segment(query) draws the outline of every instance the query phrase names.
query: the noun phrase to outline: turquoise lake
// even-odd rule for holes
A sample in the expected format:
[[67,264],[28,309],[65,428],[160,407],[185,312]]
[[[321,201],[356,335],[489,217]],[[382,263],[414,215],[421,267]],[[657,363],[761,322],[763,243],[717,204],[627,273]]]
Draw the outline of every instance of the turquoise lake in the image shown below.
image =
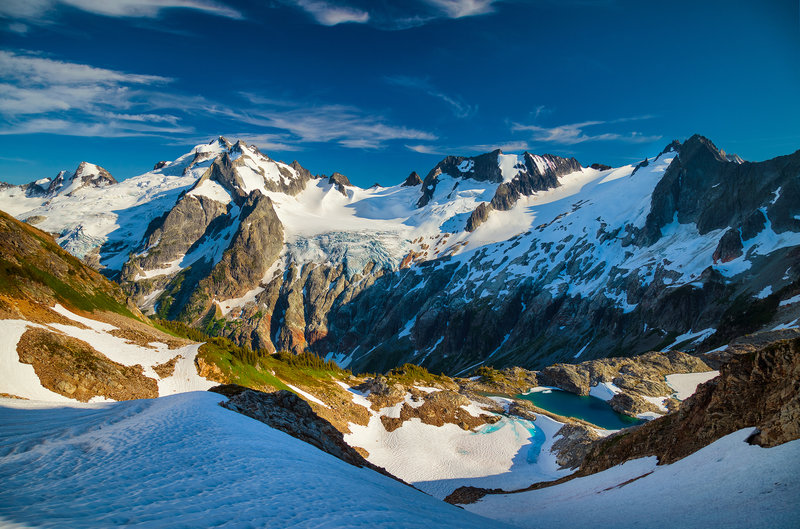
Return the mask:
[[615,412],[607,402],[591,396],[581,396],[556,389],[517,395],[518,398],[527,400],[541,408],[559,415],[581,419],[608,430],[617,430],[644,422]]

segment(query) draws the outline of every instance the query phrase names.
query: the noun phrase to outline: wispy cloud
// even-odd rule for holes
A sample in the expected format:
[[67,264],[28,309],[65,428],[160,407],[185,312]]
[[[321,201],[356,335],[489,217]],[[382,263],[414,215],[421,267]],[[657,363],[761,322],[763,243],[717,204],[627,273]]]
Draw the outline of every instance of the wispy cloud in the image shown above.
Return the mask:
[[427,79],[399,75],[385,77],[385,81],[392,85],[409,88],[421,91],[432,97],[439,99],[447,104],[455,116],[459,118],[465,118],[474,114],[477,108],[464,102],[459,96],[453,96],[436,89]]
[[278,129],[287,132],[300,143],[334,142],[344,147],[372,149],[382,147],[385,142],[393,140],[435,140],[436,136],[427,132],[411,128],[389,124],[387,120],[382,116],[366,112],[354,106],[329,104],[313,105],[283,102],[278,106],[260,106],[247,111],[219,109],[220,113],[227,113],[230,118],[258,127]]
[[[103,136],[108,137],[141,136],[191,137],[198,134],[195,128],[198,116],[214,116],[217,127],[232,130],[252,129],[235,135],[260,140],[254,142],[265,148],[287,151],[301,148],[304,144],[331,142],[347,148],[378,149],[395,140],[422,142],[435,140],[437,136],[424,131],[392,123],[388,118],[356,106],[273,98],[250,93],[238,94],[242,100],[224,103],[164,90],[173,80],[167,77],[124,72],[58,60],[32,53],[0,50],[0,107],[0,135],[46,133],[76,136]],[[220,130],[209,130],[215,136]]]
[[509,140],[511,141],[486,144],[482,144],[463,146],[458,149],[457,152],[481,153],[490,152],[499,149],[507,153],[525,151],[530,149],[529,143],[525,141],[513,140]]
[[66,87],[111,87],[125,85],[150,85],[170,82],[171,79],[161,76],[132,74],[81,64],[66,62],[52,59],[27,52],[18,53],[0,50],[0,77],[7,82],[16,82],[19,89],[34,91],[41,88]]
[[343,5],[336,5],[326,1],[320,0],[290,0],[291,3],[307,12],[320,24],[328,26],[332,26],[344,23],[365,23],[369,21],[370,17],[369,13],[363,10]]
[[67,7],[102,16],[115,17],[154,18],[161,16],[163,10],[180,8],[195,10],[218,16],[237,19],[241,18],[241,14],[237,10],[220,3],[203,0],[3,0],[0,4],[0,17],[22,19],[30,21],[38,21],[47,20],[53,17],[59,7]]
[[494,6],[499,0],[418,0],[411,2],[376,2],[372,0],[281,0],[283,4],[292,6],[305,11],[319,24],[329,26],[345,23],[369,24],[380,29],[397,30],[420,26],[436,20],[445,19],[454,19],[487,14],[493,12]]
[[518,153],[531,149],[530,145],[527,141],[511,140],[505,142],[451,146],[424,144],[415,145],[406,143],[405,147],[410,150],[418,153],[425,154],[446,155],[453,154],[457,155],[472,154],[481,154],[493,151],[499,149],[506,153]]
[[519,132],[530,132],[532,141],[565,145],[572,145],[586,142],[603,141],[616,141],[632,143],[646,143],[659,140],[662,136],[646,135],[638,131],[614,132],[599,132],[595,133],[587,132],[585,129],[653,118],[649,115],[615,119],[606,121],[587,121],[548,127],[537,125],[527,125],[516,123],[512,124],[512,131]]
[[143,122],[120,120],[114,120],[102,122],[82,122],[68,119],[48,118],[38,118],[18,123],[5,128],[0,128],[0,135],[18,135],[23,134],[46,133],[68,136],[101,137],[107,138],[116,137],[158,136],[171,135],[179,133],[189,133],[193,129],[181,127],[153,125]]
[[154,87],[170,83],[171,79],[160,76],[135,74],[56,60],[31,53],[0,50],[0,93],[0,114],[5,122],[0,127],[2,134],[22,134],[40,132],[85,136],[103,135],[112,136],[186,132],[186,128],[179,125],[176,116],[152,113],[153,107],[147,100]]
[[439,10],[450,18],[459,18],[486,14],[493,11],[493,5],[499,0],[423,0],[429,5]]
[[405,147],[410,150],[418,153],[425,154],[443,154],[443,151],[436,147],[437,146],[423,144],[413,145],[406,144]]
[[7,29],[12,32],[22,35],[26,34],[30,30],[29,26],[23,23],[17,22],[12,22],[7,25]]

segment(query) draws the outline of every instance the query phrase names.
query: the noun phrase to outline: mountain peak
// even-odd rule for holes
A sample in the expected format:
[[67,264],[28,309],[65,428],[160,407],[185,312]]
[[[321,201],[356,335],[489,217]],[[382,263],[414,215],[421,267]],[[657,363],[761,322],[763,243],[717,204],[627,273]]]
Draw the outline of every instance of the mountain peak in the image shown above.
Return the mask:
[[405,180],[401,186],[407,187],[411,187],[416,186],[422,184],[422,180],[419,174],[414,170]]
[[335,185],[335,186],[339,192],[346,196],[347,195],[345,187],[353,185],[346,176],[338,172],[334,172],[329,179],[329,183]]
[[51,196],[56,194],[65,195],[70,195],[80,189],[86,187],[102,187],[118,183],[108,171],[102,167],[83,160],[78,166],[74,173],[64,170],[60,171],[53,180],[45,179],[37,180],[36,184],[42,186],[48,184],[46,194]]
[[716,159],[723,162],[743,163],[745,161],[736,154],[729,154],[717,147],[710,139],[698,134],[694,134],[680,146],[678,152],[681,159],[686,159],[697,156],[711,155]]

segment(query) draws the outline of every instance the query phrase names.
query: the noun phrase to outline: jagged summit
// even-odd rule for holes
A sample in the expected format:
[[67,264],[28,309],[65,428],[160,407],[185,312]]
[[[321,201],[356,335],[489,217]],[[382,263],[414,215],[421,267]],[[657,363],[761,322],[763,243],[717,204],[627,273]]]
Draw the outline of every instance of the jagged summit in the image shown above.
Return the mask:
[[704,155],[710,155],[722,162],[731,162],[739,164],[744,163],[744,160],[736,154],[729,154],[719,148],[709,139],[699,134],[695,134],[682,143],[674,141],[667,148],[678,145],[676,151],[679,152],[681,157],[690,157]]
[[423,184],[422,183],[422,180],[419,174],[415,171],[412,171],[403,183],[402,186],[407,187],[411,187]]
[[[733,299],[778,291],[795,278],[792,249],[799,244],[800,153],[757,163],[739,163],[700,135],[655,152],[639,165],[582,167],[574,158],[495,151],[472,157],[445,156],[422,180],[416,172],[395,186],[359,188],[340,173],[317,178],[296,162],[289,165],[273,160],[246,142],[217,138],[154,170],[103,188],[83,187],[76,195],[43,196],[51,181],[39,181],[36,197],[19,186],[0,186],[0,208],[58,236],[59,244],[123,282],[141,308],[189,322],[242,322],[223,331],[232,339],[268,350],[315,351],[361,369],[382,370],[407,360],[455,373],[492,356],[493,365],[563,360],[579,353],[590,358],[625,347],[639,351],[665,346],[686,333],[702,341],[714,332]],[[87,165],[79,172],[85,176],[100,174]],[[62,187],[73,175],[61,174]]]
[[428,174],[423,183],[423,193],[416,205],[420,207],[426,206],[434,194],[443,174],[451,178],[467,179],[498,184],[497,193],[491,200],[491,209],[508,210],[513,206],[520,196],[528,196],[535,192],[558,186],[558,179],[565,175],[583,169],[575,158],[564,158],[548,154],[536,155],[526,151],[521,155],[505,154],[499,149],[473,157],[448,156],[436,165]]
[[345,196],[347,195],[346,187],[352,187],[353,185],[346,176],[338,172],[334,172],[328,179],[328,183],[335,186],[337,190]]
[[60,171],[52,180],[48,178],[39,179],[25,186],[29,195],[38,196],[44,195],[50,197],[58,195],[70,195],[83,188],[88,187],[98,188],[118,183],[107,170],[97,165],[84,161],[78,165],[74,173],[64,170]]

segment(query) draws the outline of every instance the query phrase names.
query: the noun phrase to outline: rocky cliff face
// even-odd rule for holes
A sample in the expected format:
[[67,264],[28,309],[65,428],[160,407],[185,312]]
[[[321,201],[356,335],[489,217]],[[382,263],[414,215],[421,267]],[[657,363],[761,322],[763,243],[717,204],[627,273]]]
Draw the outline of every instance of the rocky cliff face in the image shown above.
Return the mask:
[[663,380],[666,375],[680,373],[693,373],[711,370],[700,358],[676,351],[663,353],[655,352],[646,353],[632,358],[612,358],[593,360],[575,364],[558,363],[547,367],[536,374],[539,385],[554,386],[579,395],[588,395],[592,387],[605,382],[613,383],[618,388],[653,397],[669,395],[673,392]]
[[660,464],[669,464],[690,454],[728,434],[747,427],[758,428],[748,442],[765,447],[772,447],[800,437],[800,339],[774,343],[753,353],[737,355],[727,364],[722,366],[720,376],[700,386],[695,394],[686,400],[678,411],[634,429],[597,442],[587,456],[579,471],[580,475],[592,474],[633,459],[649,456],[657,456]]
[[[24,211],[20,216],[65,234],[60,240],[72,250],[98,242],[98,259],[109,276],[119,279],[140,306],[265,350],[315,351],[357,370],[383,371],[408,361],[455,375],[485,365],[539,368],[559,361],[629,355],[652,350],[717,348],[742,334],[787,325],[795,319],[790,301],[799,290],[797,262],[800,243],[799,153],[753,164],[723,153],[704,137],[693,137],[682,144],[676,142],[638,166],[582,168],[575,160],[547,155],[489,153],[476,157],[445,157],[422,181],[412,173],[403,185],[358,189],[338,173],[327,179],[314,178],[297,164],[277,163],[250,146],[218,139],[146,174],[109,188],[144,189],[135,207],[104,205],[98,194],[97,204],[117,215],[101,226],[120,224],[109,234],[75,216],[72,209],[95,203],[63,197]],[[74,224],[58,228],[59,215]]]
[[[560,177],[582,170],[580,163],[572,157],[568,159],[547,154],[540,156],[525,152],[521,156],[505,155],[499,150],[473,157],[448,156],[434,167],[428,174],[423,182],[422,195],[416,204],[420,207],[426,206],[434,195],[442,175],[446,175],[457,178],[467,178],[480,182],[489,182],[498,184],[490,201],[479,205],[468,218],[466,226],[467,231],[472,232],[485,221],[492,210],[505,211],[511,209],[522,196],[530,196],[537,192],[558,187]],[[409,185],[415,173],[412,173],[403,185]]]

